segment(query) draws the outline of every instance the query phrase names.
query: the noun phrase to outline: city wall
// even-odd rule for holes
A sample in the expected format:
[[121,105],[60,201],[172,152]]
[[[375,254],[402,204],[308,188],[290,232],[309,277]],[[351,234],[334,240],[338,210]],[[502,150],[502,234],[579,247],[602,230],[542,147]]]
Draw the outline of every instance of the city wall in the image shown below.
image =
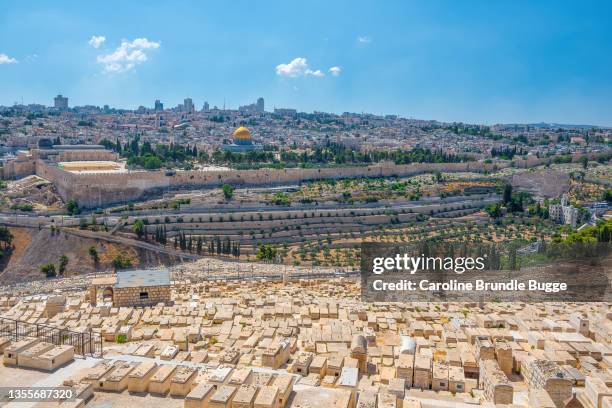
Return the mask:
[[453,172],[471,171],[480,172],[493,169],[493,165],[474,162],[461,163],[419,164],[397,165],[388,163],[364,167],[318,168],[314,169],[279,169],[192,171],[179,171],[170,175],[163,171],[135,171],[124,173],[106,173],[76,174],[57,168],[54,164],[39,160],[36,169],[37,174],[53,182],[64,200],[75,200],[80,206],[92,208],[105,206],[110,204],[125,203],[168,190],[182,188],[205,188],[216,187],[227,183],[236,186],[247,186],[292,184],[321,179],[333,179],[367,177],[409,176],[436,171]]
[[0,169],[0,179],[15,179],[22,178],[34,174],[35,170],[35,163],[31,160],[24,160],[19,159],[7,161]]
[[[64,200],[74,200],[82,207],[95,208],[112,204],[127,203],[168,190],[183,188],[191,189],[217,187],[226,183],[236,186],[247,186],[291,184],[322,179],[334,179],[368,177],[410,176],[437,171],[446,172],[483,172],[512,166],[511,162],[500,162],[493,164],[478,162],[450,163],[420,163],[401,165],[390,163],[383,163],[369,166],[359,167],[268,169],[249,170],[177,171],[171,174],[164,171],[130,171],[126,173],[101,173],[77,174],[65,171],[43,160],[38,160],[36,164],[36,174],[53,182]],[[514,166],[524,168],[548,163],[550,159],[534,159],[515,161]]]

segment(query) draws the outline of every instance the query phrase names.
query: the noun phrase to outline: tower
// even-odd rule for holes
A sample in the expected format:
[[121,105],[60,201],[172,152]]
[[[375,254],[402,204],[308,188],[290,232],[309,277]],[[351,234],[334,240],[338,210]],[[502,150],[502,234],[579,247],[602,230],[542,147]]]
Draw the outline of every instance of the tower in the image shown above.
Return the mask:
[[194,107],[193,102],[191,98],[185,98],[184,101],[183,108],[186,113],[190,113],[194,112]]
[[68,98],[64,97],[60,94],[58,94],[54,99],[54,107],[57,109],[68,109]]

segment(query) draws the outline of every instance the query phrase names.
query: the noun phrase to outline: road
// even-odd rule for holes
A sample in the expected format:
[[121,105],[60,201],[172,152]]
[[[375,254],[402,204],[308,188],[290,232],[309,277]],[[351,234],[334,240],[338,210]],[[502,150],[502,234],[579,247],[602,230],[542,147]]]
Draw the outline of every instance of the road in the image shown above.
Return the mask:
[[183,261],[186,260],[195,260],[202,259],[203,256],[187,253],[138,240],[115,235],[105,232],[84,230],[60,227],[60,230],[65,233],[85,238],[95,239],[133,247],[141,248],[146,250],[179,258]]

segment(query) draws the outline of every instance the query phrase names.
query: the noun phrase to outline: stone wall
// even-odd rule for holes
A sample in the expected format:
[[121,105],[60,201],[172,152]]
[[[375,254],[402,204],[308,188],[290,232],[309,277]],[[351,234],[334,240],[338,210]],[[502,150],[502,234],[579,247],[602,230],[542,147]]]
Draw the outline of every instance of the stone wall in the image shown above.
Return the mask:
[[29,159],[27,160],[16,159],[6,161],[2,167],[0,167],[0,179],[17,179],[25,177],[29,175],[35,174],[35,162]]
[[[167,305],[171,303],[171,291],[169,285],[162,285],[160,286],[134,287],[119,288],[115,287],[114,289],[113,302],[114,307],[138,307],[153,306],[159,303],[164,303]],[[140,299],[140,292],[148,292],[148,299]]]
[[148,195],[152,195],[172,189],[187,188],[202,188],[217,187],[227,183],[236,186],[246,186],[292,184],[321,179],[334,179],[368,177],[410,176],[437,171],[446,172],[482,172],[514,166],[522,168],[527,168],[551,162],[550,158],[533,158],[525,160],[488,164],[481,162],[447,163],[418,163],[402,165],[387,162],[369,166],[354,166],[350,167],[271,169],[243,170],[216,170],[210,171],[200,170],[168,172],[162,170],[158,171],[131,171],[124,173],[99,173],[77,174],[58,169],[54,164],[41,160],[37,161],[36,170],[37,174],[53,182],[64,200],[76,200],[80,206],[92,208],[138,200]]
[[34,160],[43,159],[55,162],[84,161],[116,161],[120,158],[117,153],[110,150],[92,149],[57,150],[33,149],[32,152],[32,156]]
[[51,164],[39,160],[37,164],[37,174],[53,182],[64,200],[75,200],[83,207],[95,208],[118,203],[125,203],[140,199],[146,196],[171,189],[209,187],[216,187],[227,183],[236,186],[246,186],[292,184],[308,181],[331,178],[335,179],[365,177],[409,176],[436,171],[453,172],[473,171],[480,172],[493,169],[493,165],[474,162],[460,163],[430,163],[399,165],[387,163],[364,167],[352,167],[305,169],[280,169],[193,171],[178,171],[170,175],[163,171],[133,171],[125,173],[106,173],[76,174],[62,170]]

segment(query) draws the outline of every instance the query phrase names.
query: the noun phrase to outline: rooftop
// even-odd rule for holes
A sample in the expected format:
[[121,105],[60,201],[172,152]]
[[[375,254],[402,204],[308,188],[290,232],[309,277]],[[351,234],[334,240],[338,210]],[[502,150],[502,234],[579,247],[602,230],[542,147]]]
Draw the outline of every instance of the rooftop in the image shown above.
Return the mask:
[[52,148],[54,150],[106,150],[106,148],[102,145],[91,145],[80,144],[76,145],[53,145]]
[[123,271],[117,273],[117,281],[115,285],[116,288],[142,287],[170,285],[171,282],[169,269],[164,268],[158,269],[146,269]]

